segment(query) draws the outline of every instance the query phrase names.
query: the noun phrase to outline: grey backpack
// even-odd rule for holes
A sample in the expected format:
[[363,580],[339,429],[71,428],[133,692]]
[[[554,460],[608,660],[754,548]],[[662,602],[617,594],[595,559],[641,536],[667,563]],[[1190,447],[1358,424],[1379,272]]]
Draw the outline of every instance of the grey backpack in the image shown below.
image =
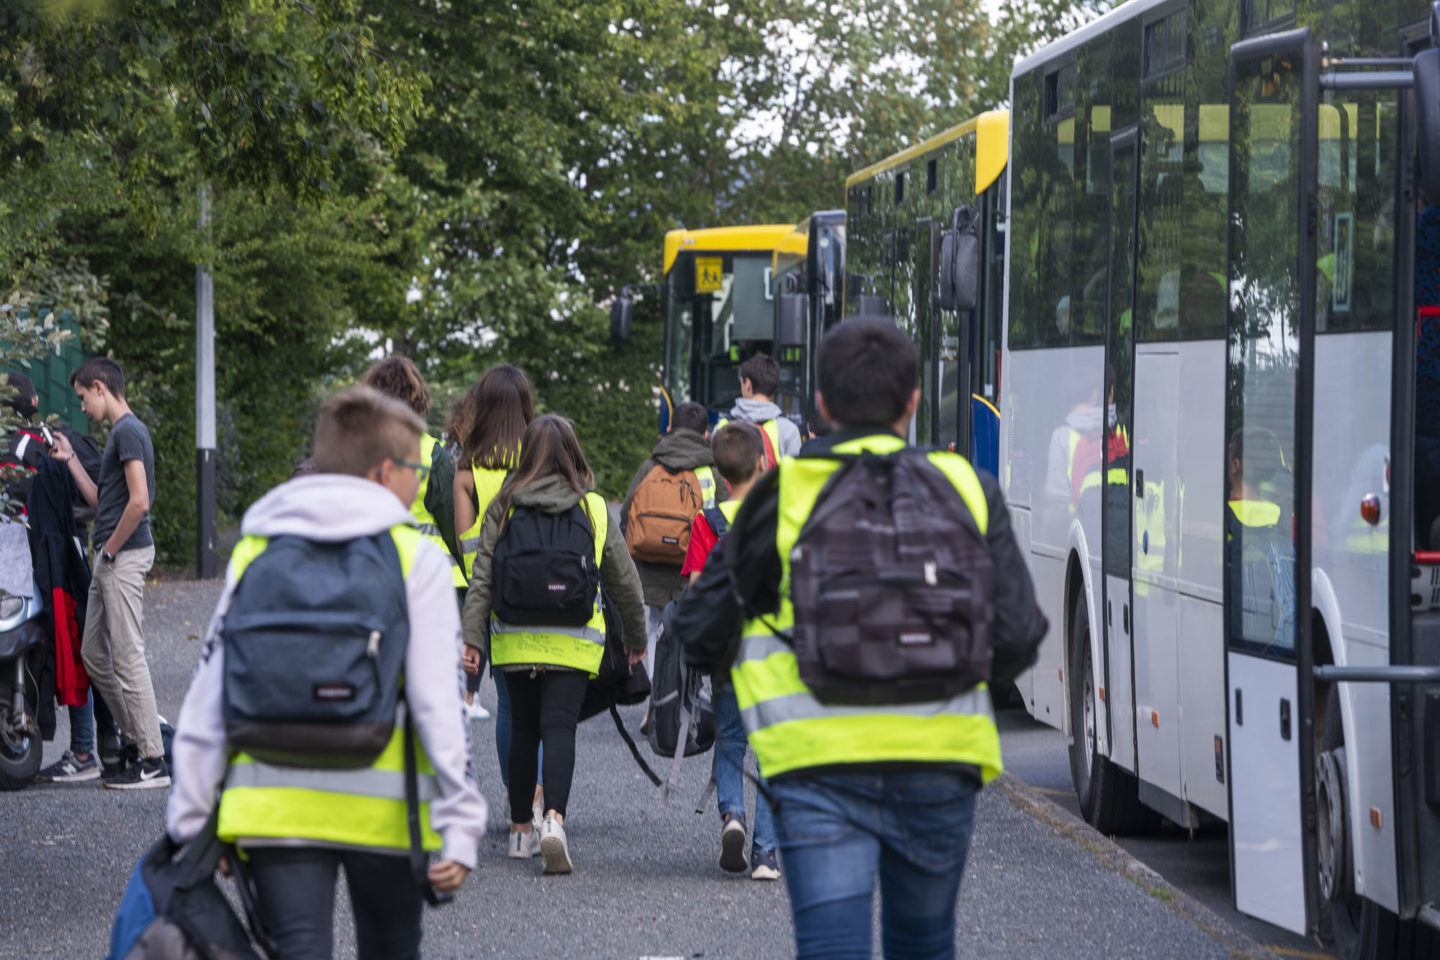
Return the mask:
[[372,765],[389,742],[395,729],[409,626],[404,576],[392,534],[388,531],[339,543],[316,542],[293,536],[275,537],[244,571],[223,621],[223,714],[228,744],[270,764],[316,768],[358,768]]
[[794,612],[793,644],[801,679],[821,702],[849,704],[903,704],[947,699],[971,689],[990,676],[995,570],[988,548],[969,509],[950,479],[917,448],[905,448],[893,454],[815,455],[842,462],[823,488],[791,552],[790,589]]

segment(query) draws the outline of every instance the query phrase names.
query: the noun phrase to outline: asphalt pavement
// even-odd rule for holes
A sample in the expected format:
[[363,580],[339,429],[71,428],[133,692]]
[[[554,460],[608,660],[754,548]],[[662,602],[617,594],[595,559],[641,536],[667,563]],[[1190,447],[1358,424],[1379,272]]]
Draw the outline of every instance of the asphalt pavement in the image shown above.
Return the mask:
[[[490,834],[481,846],[479,867],[454,904],[426,914],[426,957],[707,958],[792,956],[793,944],[785,885],[732,877],[717,868],[719,816],[694,813],[694,802],[708,777],[708,756],[685,761],[679,793],[661,808],[656,790],[642,777],[606,715],[584,723],[580,731],[576,780],[567,827],[577,871],[569,877],[541,877],[539,859],[524,864],[505,858],[501,788],[490,722],[472,724],[481,789],[490,802]],[[1266,955],[1243,933],[1018,781],[1002,781],[983,792],[960,904],[956,951],[961,958],[1053,958],[1092,957],[1192,960]],[[92,784],[36,786],[0,797],[0,958],[100,958],[107,952],[110,924],[133,864],[162,830],[166,791],[116,792]],[[147,590],[146,631],[160,712],[173,719],[199,654],[201,637],[220,589],[218,582],[154,581]],[[344,892],[337,898],[338,957],[355,955]],[[62,712],[61,731],[46,749],[47,764],[63,752],[67,734]],[[621,713],[632,730],[638,725],[640,710]],[[493,688],[487,680],[481,697],[493,709]]]

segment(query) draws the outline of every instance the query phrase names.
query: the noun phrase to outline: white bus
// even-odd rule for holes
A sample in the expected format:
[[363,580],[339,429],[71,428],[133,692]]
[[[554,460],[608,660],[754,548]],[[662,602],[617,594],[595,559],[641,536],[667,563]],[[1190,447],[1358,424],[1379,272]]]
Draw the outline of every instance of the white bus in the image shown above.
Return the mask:
[[1084,817],[1106,833],[1145,831],[1161,816],[1187,827],[1212,819],[1229,822],[1233,894],[1239,910],[1297,932],[1333,936],[1342,957],[1440,956],[1440,413],[1440,320],[1424,308],[1440,305],[1440,211],[1429,209],[1416,184],[1440,198],[1440,143],[1440,56],[1426,4],[1413,1],[1134,0],[1016,64],[1013,72],[1000,454],[1002,484],[1052,630],[1020,689],[1032,716],[1070,734],[1073,776]]

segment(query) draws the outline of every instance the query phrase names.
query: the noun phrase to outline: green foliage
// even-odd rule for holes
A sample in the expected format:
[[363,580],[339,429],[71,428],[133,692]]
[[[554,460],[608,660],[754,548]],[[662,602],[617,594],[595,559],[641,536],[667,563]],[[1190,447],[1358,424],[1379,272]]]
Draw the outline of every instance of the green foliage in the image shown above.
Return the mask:
[[[233,518],[305,455],[315,402],[384,351],[412,355],[438,387],[433,421],[494,361],[515,362],[535,383],[539,407],[574,417],[603,492],[616,497],[653,444],[661,330],[654,303],[643,303],[631,342],[612,346],[603,308],[620,284],[657,280],[664,230],[749,222],[794,222],[815,209],[843,206],[842,179],[853,169],[1006,99],[1010,59],[1089,11],[1066,0],[1009,0],[993,23],[975,0],[731,0],[311,0],[19,0],[0,9],[0,291],[39,291],[47,282],[104,304],[85,324],[86,347],[111,351],[131,375],[132,401],[155,435],[160,486],[154,522],[162,558],[188,560],[193,542],[194,316],[195,265],[209,263],[215,276],[221,511]],[[214,194],[210,231],[197,228],[196,189],[204,181]],[[55,263],[101,279],[67,287]]]

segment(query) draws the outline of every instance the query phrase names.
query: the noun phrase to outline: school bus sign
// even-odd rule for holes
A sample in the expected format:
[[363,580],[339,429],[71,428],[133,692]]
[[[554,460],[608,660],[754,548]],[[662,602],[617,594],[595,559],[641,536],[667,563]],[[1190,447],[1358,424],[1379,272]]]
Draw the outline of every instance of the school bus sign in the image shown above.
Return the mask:
[[723,271],[723,257],[697,257],[695,261],[696,265],[696,278],[695,287],[696,293],[714,293],[722,291]]

